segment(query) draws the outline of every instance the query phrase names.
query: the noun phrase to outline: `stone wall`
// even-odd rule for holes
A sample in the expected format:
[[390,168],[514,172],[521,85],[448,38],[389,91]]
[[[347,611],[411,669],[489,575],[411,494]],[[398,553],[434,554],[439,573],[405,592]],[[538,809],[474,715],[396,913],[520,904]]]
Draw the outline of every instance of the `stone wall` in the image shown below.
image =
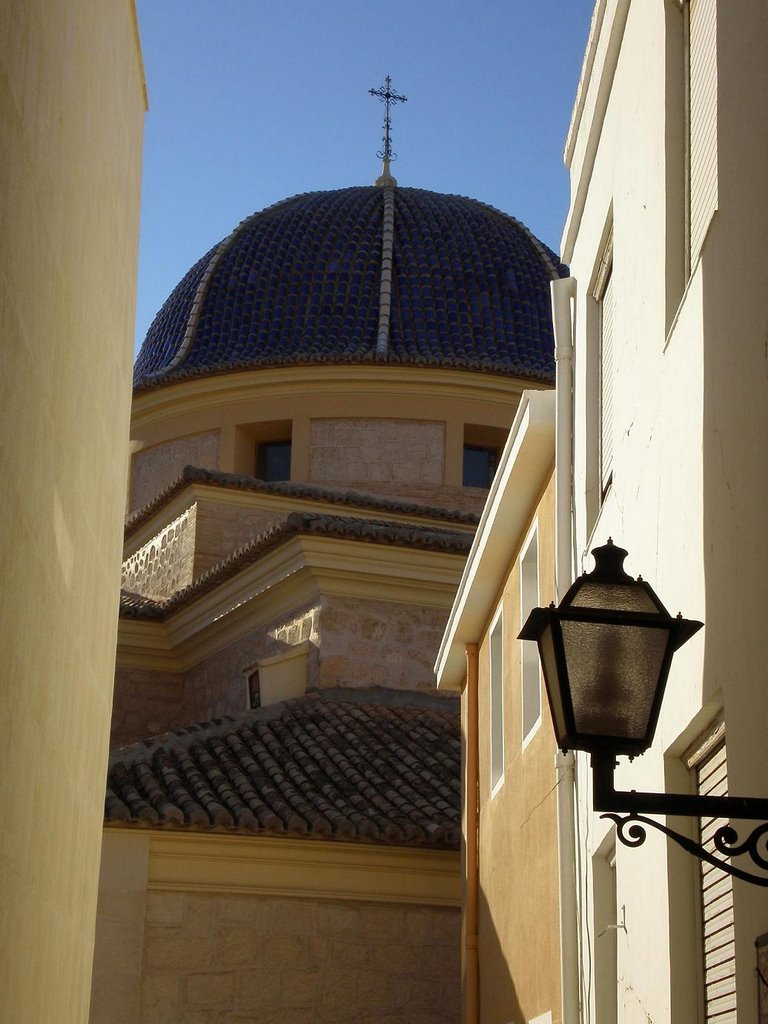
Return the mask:
[[313,419],[310,426],[310,481],[327,485],[338,483],[352,484],[369,489],[380,483],[440,485],[443,481],[445,454],[444,423],[411,420],[363,419]]
[[113,696],[112,730],[109,747],[114,748],[148,738],[184,724],[182,715],[183,675],[146,669],[119,667],[116,672]]
[[286,514],[201,500],[198,504],[194,573],[196,578],[253,540],[274,524],[286,519]]
[[320,609],[315,605],[307,605],[268,625],[253,631],[183,673],[176,674],[141,668],[121,667],[117,670],[114,689],[111,746],[115,747],[139,741],[166,731],[228,715],[242,714],[248,708],[247,671],[261,659],[273,656],[306,640],[310,642],[310,653],[307,664],[307,686],[311,687],[319,684],[318,655]]
[[400,690],[435,691],[433,664],[448,614],[448,610],[378,601],[325,596],[319,603],[306,605],[264,627],[257,628],[180,675],[140,668],[118,668],[115,679],[111,747],[139,741],[166,731],[228,715],[239,715],[248,708],[247,671],[261,659],[270,657],[304,641],[311,642],[307,668],[307,687],[340,686],[355,688],[383,686]]
[[460,914],[458,910],[352,901],[156,892],[147,893],[140,1024],[362,1024],[459,1024],[459,993]]
[[423,505],[453,511],[481,513],[488,495],[488,489],[446,485],[429,485],[416,482],[400,482],[390,483],[384,482],[354,481],[345,484],[345,489],[413,502]]
[[192,582],[194,577],[197,506],[193,505],[123,563],[121,585],[123,589],[156,600],[168,598]]
[[130,504],[129,510],[134,511],[144,506],[179,477],[184,466],[188,464],[207,469],[217,469],[219,454],[219,430],[213,430],[184,437],[139,450],[133,455],[131,471]]
[[320,652],[319,681],[321,686],[347,686],[352,687],[385,686],[403,690],[433,691],[436,687],[433,666],[449,610],[379,601],[336,597],[324,597],[320,620]]
[[296,610],[289,615],[250,633],[190,669],[184,680],[183,701],[185,724],[206,721],[225,715],[241,714],[248,706],[246,671],[259,660],[279,653],[289,647],[308,639],[313,646],[308,662],[308,686],[316,685],[319,608],[313,604]]

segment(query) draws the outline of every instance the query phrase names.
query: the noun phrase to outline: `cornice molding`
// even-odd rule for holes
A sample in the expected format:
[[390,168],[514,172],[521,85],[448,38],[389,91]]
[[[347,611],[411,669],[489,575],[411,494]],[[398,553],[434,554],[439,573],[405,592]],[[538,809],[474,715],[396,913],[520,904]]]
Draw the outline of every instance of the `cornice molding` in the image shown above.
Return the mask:
[[425,390],[431,396],[452,399],[465,403],[472,400],[505,405],[518,398],[524,388],[550,387],[514,378],[457,370],[394,365],[322,366],[308,365],[249,370],[197,378],[144,391],[134,396],[132,422],[134,431],[154,425],[169,417],[251,402],[260,391],[267,391],[271,399],[293,400],[304,395],[382,395],[403,398],[413,397],[423,409]]
[[[150,843],[148,885],[149,891],[180,891],[213,894],[283,895],[327,899],[359,900],[458,908],[461,904],[460,856],[458,852],[313,840],[301,840],[259,836],[165,832],[152,830],[149,834]],[[109,829],[108,834],[136,837],[137,829]]]

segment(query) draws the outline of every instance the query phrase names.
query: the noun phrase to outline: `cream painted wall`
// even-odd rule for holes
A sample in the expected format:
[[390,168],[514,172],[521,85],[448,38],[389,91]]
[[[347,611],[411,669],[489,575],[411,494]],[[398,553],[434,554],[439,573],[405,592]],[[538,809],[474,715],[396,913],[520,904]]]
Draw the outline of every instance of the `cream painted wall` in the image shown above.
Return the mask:
[[[521,646],[516,637],[521,627],[520,566],[522,548],[512,552],[501,595],[480,647],[478,688],[479,738],[479,914],[480,1024],[519,1024],[551,1011],[553,1022],[561,1022],[556,780],[554,763],[555,745],[542,684],[541,720],[524,741],[522,730]],[[492,790],[490,768],[490,740],[489,633],[499,607],[503,614],[503,667],[504,779]],[[539,502],[517,543],[521,545],[535,522],[538,532],[539,570],[539,604],[546,605],[555,598],[554,569],[554,480],[551,473]]]
[[[629,550],[628,571],[649,580],[671,612],[705,620],[706,629],[676,655],[653,750],[618,773],[619,786],[641,789],[688,786],[679,755],[722,707],[725,711],[731,792],[767,796],[765,747],[768,713],[763,695],[765,574],[768,562],[761,539],[768,489],[764,450],[768,432],[768,375],[766,371],[768,210],[762,200],[768,141],[762,96],[768,84],[768,22],[762,0],[718,4],[718,116],[719,202],[698,262],[683,290],[680,262],[684,236],[684,181],[679,173],[684,142],[682,13],[678,5],[608,0],[591,42],[595,62],[583,81],[584,113],[572,131],[572,204],[564,236],[564,256],[577,280],[575,414],[576,572],[593,566],[586,549],[611,537]],[[617,849],[617,897],[627,925],[618,935],[619,1021],[697,1020],[700,1009],[694,862],[653,833],[640,850]],[[609,223],[613,222],[616,359],[614,479],[593,529],[597,316],[592,287]],[[754,1017],[754,938],[765,928],[768,900],[764,892],[736,882],[738,1007],[745,1020]],[[584,847],[586,866],[608,839],[606,824],[590,812],[587,759],[580,759],[579,841]],[[584,994],[595,992],[590,963],[593,880],[587,869],[581,883]],[[587,1022],[596,1021],[594,1001],[587,1000]]]
[[109,729],[127,456],[141,148],[145,95],[134,8],[129,0],[106,4],[99,0],[8,0],[0,6],[0,121],[3,125],[0,158],[0,474],[3,490],[3,521],[0,533],[0,641],[3,653],[0,712],[7,727],[0,774],[0,985],[3,1023],[73,1024],[87,1019],[101,832],[103,787]]

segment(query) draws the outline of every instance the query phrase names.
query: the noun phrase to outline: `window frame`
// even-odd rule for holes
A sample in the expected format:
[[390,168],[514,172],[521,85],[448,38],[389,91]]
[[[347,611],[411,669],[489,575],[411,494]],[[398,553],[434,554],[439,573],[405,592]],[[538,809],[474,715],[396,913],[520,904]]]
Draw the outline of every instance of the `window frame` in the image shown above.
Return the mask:
[[[597,355],[596,368],[597,372],[598,424],[597,436],[598,450],[597,455],[599,494],[599,504],[603,504],[613,484],[615,445],[615,374],[614,370],[615,336],[615,312],[616,306],[614,290],[615,279],[614,270],[614,246],[613,225],[609,229],[595,275],[592,296],[597,305]],[[610,310],[610,320],[606,320],[606,310]],[[606,331],[606,321],[609,326],[610,331]]]
[[[540,659],[535,645],[520,640],[520,696],[521,718],[521,745],[524,750],[540,728],[542,720],[542,683]],[[540,606],[539,524],[537,519],[530,528],[522,546],[519,560],[520,572],[519,588],[520,592],[520,628],[526,620],[532,608]],[[527,695],[536,701],[537,711],[527,728]],[[535,690],[535,699],[533,693],[528,694],[528,690]],[[533,581],[530,577],[531,569],[533,569]]]
[[[291,481],[292,438],[286,437],[259,440],[256,445],[254,464],[254,473],[256,478],[268,483]],[[287,476],[274,476],[264,472],[266,468],[265,463],[268,451],[279,447],[287,447],[288,463],[288,471]]]
[[504,785],[505,765],[504,663],[504,612],[503,605],[499,605],[492,620],[488,633],[488,688],[489,702],[489,788],[492,799]]

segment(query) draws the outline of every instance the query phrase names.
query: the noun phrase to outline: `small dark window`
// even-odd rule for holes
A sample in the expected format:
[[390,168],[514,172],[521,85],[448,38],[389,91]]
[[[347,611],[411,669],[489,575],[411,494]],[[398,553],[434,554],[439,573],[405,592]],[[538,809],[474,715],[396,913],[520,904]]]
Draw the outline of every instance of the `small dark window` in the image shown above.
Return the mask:
[[273,441],[261,443],[257,446],[256,461],[256,475],[259,479],[270,482],[290,480],[291,448],[291,440],[285,441]]
[[465,445],[463,451],[463,486],[471,487],[489,488],[496,470],[498,462],[498,453],[497,448],[477,445]]
[[261,703],[260,696],[260,691],[259,672],[256,668],[248,677],[249,706],[251,710],[259,708]]

